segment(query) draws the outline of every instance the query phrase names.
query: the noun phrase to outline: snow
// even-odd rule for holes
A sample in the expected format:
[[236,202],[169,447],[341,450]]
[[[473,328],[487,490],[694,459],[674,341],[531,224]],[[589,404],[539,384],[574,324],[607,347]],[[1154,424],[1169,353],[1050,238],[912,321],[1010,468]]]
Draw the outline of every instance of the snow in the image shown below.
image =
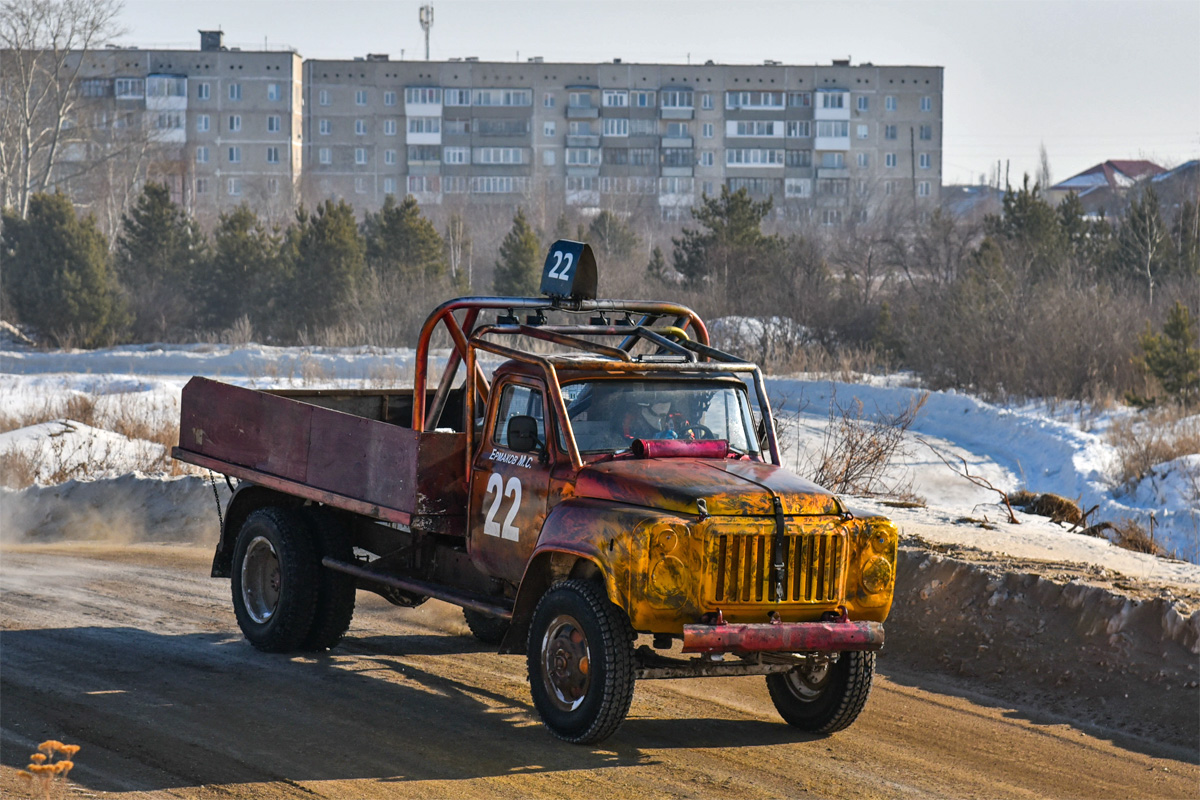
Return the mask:
[[157,461],[163,457],[165,449],[162,445],[148,441],[131,439],[121,434],[100,429],[71,420],[58,419],[0,433],[0,453],[17,453],[24,457],[35,471],[36,481],[43,484],[55,481],[56,476],[114,477],[137,469],[140,465]]
[[[1118,495],[1112,476],[1116,450],[1104,440],[1103,430],[1129,411],[1069,414],[1043,403],[1018,406],[993,405],[962,393],[931,392],[889,480],[925,500],[929,508],[915,512],[874,505],[876,511],[895,518],[913,535],[932,536],[936,528],[947,542],[1019,557],[1097,563],[1138,575],[1158,569],[1183,581],[1195,568],[1118,549],[1101,539],[1074,534],[1041,518],[1021,514],[1022,525],[1001,524],[993,531],[970,524],[947,524],[967,516],[997,524],[1006,517],[995,492],[974,485],[953,472],[937,454],[1004,491],[1020,488],[1075,498],[1084,509],[1099,506],[1089,521],[1135,519],[1145,525],[1154,512],[1156,541],[1192,561],[1200,560],[1200,453],[1160,465],[1129,494]],[[354,348],[280,348],[257,345],[206,344],[129,346],[95,350],[35,350],[0,341],[0,412],[11,417],[62,407],[69,398],[83,394],[95,400],[98,418],[119,408],[159,419],[177,419],[180,390],[192,375],[203,375],[254,388],[297,386],[351,388],[411,385],[414,356],[412,349]],[[780,435],[788,463],[803,470],[819,448],[833,397],[842,406],[861,399],[866,413],[893,413],[924,393],[905,375],[864,377],[851,383],[800,375],[767,379],[768,394],[782,422]],[[0,454],[13,449],[38,456],[43,481],[59,467],[77,465],[80,459],[105,462],[88,476],[112,478],[153,457],[156,446],[62,419],[62,413],[48,413],[48,422],[0,435]],[[118,480],[105,483],[114,492],[129,492],[129,485]],[[872,506],[872,501],[855,498],[851,504]],[[5,493],[5,507],[20,493]],[[73,496],[59,490],[58,501]]]

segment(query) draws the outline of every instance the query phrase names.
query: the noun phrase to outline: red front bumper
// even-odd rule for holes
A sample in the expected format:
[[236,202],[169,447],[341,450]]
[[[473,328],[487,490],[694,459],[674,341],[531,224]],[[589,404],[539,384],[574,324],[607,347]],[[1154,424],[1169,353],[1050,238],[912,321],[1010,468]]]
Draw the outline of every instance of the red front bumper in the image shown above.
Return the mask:
[[808,623],[735,624],[706,625],[702,624],[684,625],[683,653],[823,652],[880,650],[884,643],[884,629],[881,622],[812,622]]

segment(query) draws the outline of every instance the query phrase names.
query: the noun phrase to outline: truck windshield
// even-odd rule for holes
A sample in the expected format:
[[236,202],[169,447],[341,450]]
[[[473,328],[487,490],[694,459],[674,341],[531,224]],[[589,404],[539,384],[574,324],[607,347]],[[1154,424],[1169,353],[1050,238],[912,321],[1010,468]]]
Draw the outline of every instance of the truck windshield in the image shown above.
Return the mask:
[[757,455],[759,450],[745,392],[733,384],[691,380],[612,379],[568,383],[561,388],[580,453],[617,452],[629,449],[634,439],[680,439],[687,440],[724,439],[733,453]]

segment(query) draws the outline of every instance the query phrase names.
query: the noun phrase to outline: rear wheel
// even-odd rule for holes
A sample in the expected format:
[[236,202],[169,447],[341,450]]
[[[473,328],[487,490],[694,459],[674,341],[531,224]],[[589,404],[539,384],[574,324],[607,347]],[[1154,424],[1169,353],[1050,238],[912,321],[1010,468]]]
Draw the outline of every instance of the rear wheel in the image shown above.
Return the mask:
[[803,730],[818,733],[832,733],[846,728],[854,722],[864,707],[870,691],[876,659],[875,652],[859,651],[842,652],[837,661],[795,668],[787,672],[768,675],[766,681],[772,701],[786,722]]
[[481,642],[492,645],[499,645],[509,630],[510,624],[508,620],[470,609],[464,608],[463,613],[466,622],[473,636]]
[[624,611],[610,602],[603,591],[594,584],[581,580],[568,580],[554,585],[540,600],[533,614],[527,650],[527,660],[532,698],[540,717],[555,736],[572,743],[593,743],[603,740],[616,731],[628,712],[634,689],[633,631]]
[[348,630],[353,615],[356,597],[356,582],[354,576],[319,565],[320,559],[326,555],[344,562],[353,561],[353,549],[336,518],[327,515],[313,514],[310,519],[319,550],[317,557],[319,576],[316,605],[311,629],[299,647],[303,650],[320,652],[335,646]]
[[295,510],[278,507],[265,507],[252,512],[241,527],[234,550],[231,579],[233,605],[240,628],[254,647],[267,652],[288,652],[298,649],[312,628],[317,599],[319,560],[313,537],[302,514]]

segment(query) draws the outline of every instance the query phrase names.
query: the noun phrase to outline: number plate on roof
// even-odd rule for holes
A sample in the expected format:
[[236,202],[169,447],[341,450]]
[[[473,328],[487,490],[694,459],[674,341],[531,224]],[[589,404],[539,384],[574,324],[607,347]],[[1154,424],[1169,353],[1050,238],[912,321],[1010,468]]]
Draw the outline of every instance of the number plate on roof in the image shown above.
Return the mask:
[[597,292],[597,267],[592,248],[586,243],[568,240],[558,240],[551,246],[544,265],[540,290],[542,294],[553,298],[576,299],[595,299]]

